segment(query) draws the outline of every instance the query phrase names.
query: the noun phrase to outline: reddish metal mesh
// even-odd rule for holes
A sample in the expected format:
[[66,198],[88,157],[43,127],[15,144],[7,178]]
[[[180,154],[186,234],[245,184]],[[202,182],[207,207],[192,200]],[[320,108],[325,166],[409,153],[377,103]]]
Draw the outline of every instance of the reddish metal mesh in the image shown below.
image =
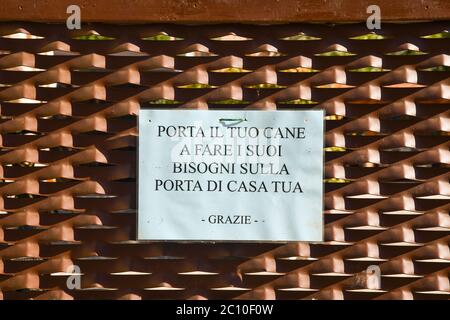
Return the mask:
[[[1,136],[0,171],[1,175],[0,230],[0,299],[149,299],[153,298],[348,299],[448,299],[450,263],[449,171],[450,38],[421,38],[450,28],[446,21],[408,24],[383,24],[380,33],[387,39],[359,40],[349,38],[368,33],[363,24],[340,25],[300,24],[260,26],[234,25],[185,26],[177,25],[89,25],[91,29],[114,40],[73,40],[90,29],[70,32],[63,24],[0,23],[0,78]],[[321,108],[326,109],[325,243],[152,243],[135,241],[136,200],[136,117],[140,108],[254,108],[263,110]],[[68,290],[66,268],[74,263],[81,268],[82,289]],[[182,38],[176,41],[142,40],[160,32]],[[279,39],[300,33],[321,39],[292,41]],[[207,84],[218,88],[184,88],[180,86],[197,83]],[[248,40],[230,36],[223,41],[211,40],[232,32]],[[379,265],[382,281],[370,275]],[[24,39],[32,35],[44,37],[39,39]]]

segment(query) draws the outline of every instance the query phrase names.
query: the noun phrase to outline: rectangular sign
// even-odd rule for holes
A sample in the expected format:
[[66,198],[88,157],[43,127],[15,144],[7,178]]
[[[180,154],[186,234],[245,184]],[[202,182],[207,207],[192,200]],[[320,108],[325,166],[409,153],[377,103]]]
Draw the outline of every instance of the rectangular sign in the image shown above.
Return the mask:
[[139,117],[138,198],[138,240],[184,240],[271,241],[323,241],[323,153],[323,110],[285,111],[249,111],[149,110],[141,109]]

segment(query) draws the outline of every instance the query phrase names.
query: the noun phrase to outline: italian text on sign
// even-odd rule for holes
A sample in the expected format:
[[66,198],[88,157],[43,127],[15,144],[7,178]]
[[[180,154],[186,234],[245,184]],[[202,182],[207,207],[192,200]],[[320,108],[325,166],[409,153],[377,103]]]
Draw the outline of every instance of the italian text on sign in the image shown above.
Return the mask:
[[269,241],[323,241],[322,203],[323,183],[323,110],[287,111],[243,111],[149,110],[141,109],[139,117],[138,198],[138,240],[184,240]]

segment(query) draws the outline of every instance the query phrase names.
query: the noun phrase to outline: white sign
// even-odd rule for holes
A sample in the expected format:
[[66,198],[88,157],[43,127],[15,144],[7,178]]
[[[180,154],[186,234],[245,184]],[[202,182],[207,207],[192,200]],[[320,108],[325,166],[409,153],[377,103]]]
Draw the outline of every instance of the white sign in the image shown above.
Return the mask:
[[323,116],[323,110],[287,111],[241,111],[157,110],[141,109],[139,117],[138,204],[138,240],[217,240],[240,241],[323,241],[323,234]]

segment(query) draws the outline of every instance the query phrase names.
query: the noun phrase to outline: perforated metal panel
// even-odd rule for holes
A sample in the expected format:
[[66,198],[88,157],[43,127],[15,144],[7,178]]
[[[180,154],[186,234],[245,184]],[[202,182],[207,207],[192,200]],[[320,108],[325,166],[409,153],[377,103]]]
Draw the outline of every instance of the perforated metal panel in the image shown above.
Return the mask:
[[[0,23],[0,103],[1,113],[0,194],[0,299],[147,299],[158,298],[343,299],[448,299],[450,270],[449,165],[450,47],[449,22],[407,24],[385,24],[375,40],[351,39],[368,33],[365,24],[329,25],[320,24],[183,26],[179,25],[112,25],[94,24],[82,31],[69,31],[63,24]],[[325,243],[152,243],[135,241],[136,199],[136,118],[140,108],[238,109],[247,108],[262,110],[323,108],[326,112],[325,203]],[[74,264],[81,268],[81,289],[67,289],[67,267]],[[90,40],[74,39],[92,29]],[[378,265],[382,276],[376,278]]]

